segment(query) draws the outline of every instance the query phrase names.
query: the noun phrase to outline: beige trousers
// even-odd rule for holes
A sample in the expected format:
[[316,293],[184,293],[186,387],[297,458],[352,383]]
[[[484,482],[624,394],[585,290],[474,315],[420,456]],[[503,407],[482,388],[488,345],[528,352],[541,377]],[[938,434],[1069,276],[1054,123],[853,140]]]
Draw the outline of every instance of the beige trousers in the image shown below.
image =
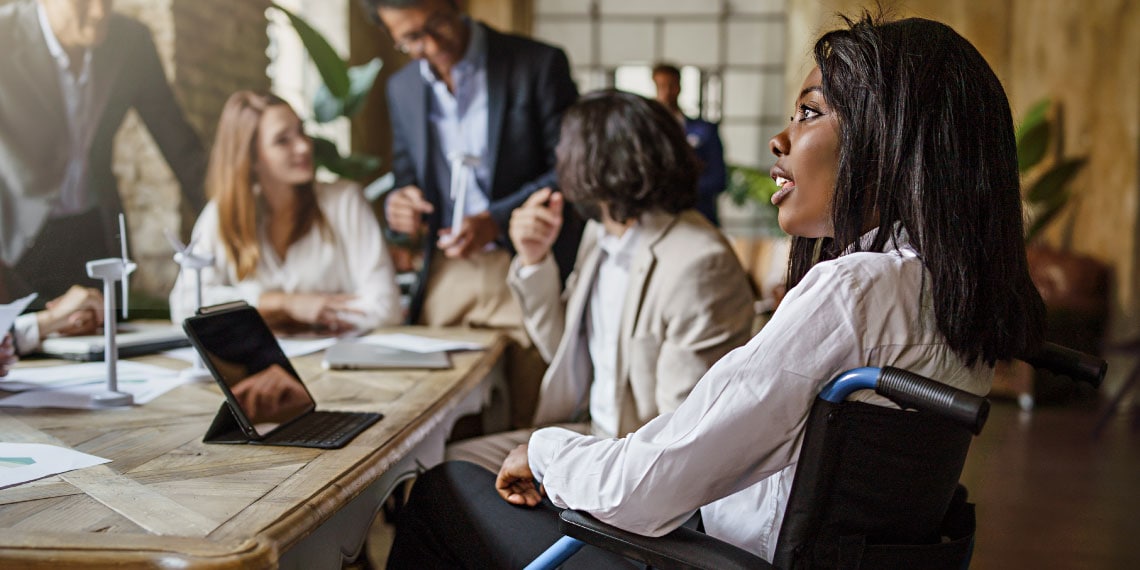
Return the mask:
[[540,387],[546,365],[524,330],[521,309],[511,293],[506,282],[512,256],[507,251],[497,249],[477,253],[467,258],[448,258],[441,250],[435,252],[429,276],[419,324],[430,326],[458,326],[499,329],[508,334],[513,341],[506,349],[506,371],[509,394],[511,426],[517,428],[529,427],[532,421]]
[[[475,463],[497,474],[508,453],[519,445],[527,443],[535,429],[522,429],[481,437],[473,438],[448,445],[445,450],[445,459],[449,461],[460,460]],[[561,424],[557,426],[584,434],[588,434],[590,430],[590,423],[574,423],[572,424]]]

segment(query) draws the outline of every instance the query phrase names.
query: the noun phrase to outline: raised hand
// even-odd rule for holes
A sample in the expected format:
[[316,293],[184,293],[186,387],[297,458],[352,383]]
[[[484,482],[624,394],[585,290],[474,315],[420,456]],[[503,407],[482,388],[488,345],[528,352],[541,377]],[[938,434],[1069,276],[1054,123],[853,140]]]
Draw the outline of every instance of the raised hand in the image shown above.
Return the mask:
[[534,193],[519,207],[513,211],[510,222],[509,234],[522,265],[532,265],[541,262],[550,251],[557,238],[563,222],[563,212],[564,202],[563,195],[547,187]]

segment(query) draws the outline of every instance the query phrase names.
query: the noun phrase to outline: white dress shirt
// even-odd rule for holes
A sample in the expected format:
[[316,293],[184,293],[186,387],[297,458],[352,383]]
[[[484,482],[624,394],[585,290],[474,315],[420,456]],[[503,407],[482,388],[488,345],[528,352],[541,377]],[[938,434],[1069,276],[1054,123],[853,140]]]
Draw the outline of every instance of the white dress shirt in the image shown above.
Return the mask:
[[91,206],[87,192],[87,175],[89,150],[97,125],[97,120],[93,108],[93,97],[91,87],[91,69],[92,49],[85,50],[78,75],[72,72],[70,58],[59,42],[51,28],[42,4],[37,3],[38,20],[49,51],[55,61],[69,128],[69,148],[60,150],[68,155],[68,159],[59,196],[51,211],[51,217],[55,218],[83,213]]
[[[590,388],[589,411],[595,433],[604,437],[615,437],[618,430],[619,414],[617,407],[617,352],[619,341],[621,321],[629,282],[629,276],[638,238],[638,228],[636,224],[626,229],[622,236],[615,236],[606,232],[603,226],[597,225],[597,243],[601,251],[598,268],[590,291],[585,322],[586,346],[593,372],[593,378]],[[536,273],[539,268],[538,264],[518,267],[518,277],[524,280]]]
[[18,316],[13,323],[12,331],[14,344],[18,354],[22,355],[34,352],[40,347],[41,339],[40,331],[35,313],[27,313]]
[[[261,294],[265,292],[347,294],[356,295],[355,307],[364,313],[356,326],[365,330],[398,323],[402,316],[393,265],[382,239],[377,220],[355,184],[342,182],[332,185],[316,184],[317,201],[328,227],[328,233],[316,227],[290,246],[284,259],[279,258],[269,241],[264,224],[258,229],[260,260],[254,273],[239,281],[220,235],[216,200],[211,200],[203,210],[194,228],[195,252],[215,255],[214,266],[202,270],[203,304],[208,305],[238,300],[257,306]],[[180,274],[170,295],[172,320],[178,322],[193,314],[195,301],[194,276],[188,271]]]
[[[884,253],[860,252],[816,265],[787,295],[767,326],[748,343],[715,363],[675,412],[663,414],[623,439],[601,439],[558,428],[539,429],[530,438],[529,463],[554,505],[586,511],[605,522],[642,535],[660,536],[679,526],[700,507],[707,533],[771,560],[795,471],[807,415],[823,384],[841,371],[862,366],[898,366],[976,394],[986,394],[992,382],[993,369],[981,363],[968,368],[937,329],[926,269],[903,237],[899,248]],[[889,406],[889,402],[865,390],[852,398]]]
[[598,245],[601,251],[601,258],[590,294],[585,322],[588,349],[593,369],[593,381],[590,388],[590,415],[596,435],[604,437],[615,437],[618,431],[619,413],[617,406],[617,367],[620,330],[633,256],[637,242],[637,227],[630,227],[620,236],[614,236],[599,226]]

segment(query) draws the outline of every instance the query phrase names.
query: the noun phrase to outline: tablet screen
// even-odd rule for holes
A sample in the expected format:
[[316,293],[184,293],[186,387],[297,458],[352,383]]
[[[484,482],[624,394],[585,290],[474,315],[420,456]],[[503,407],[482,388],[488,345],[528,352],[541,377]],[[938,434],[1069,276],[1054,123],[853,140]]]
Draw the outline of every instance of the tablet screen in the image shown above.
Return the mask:
[[245,424],[252,427],[259,437],[263,437],[274,429],[314,409],[315,403],[280,347],[276,339],[254,307],[244,306],[187,318],[185,325],[188,335],[232,404],[239,408]]

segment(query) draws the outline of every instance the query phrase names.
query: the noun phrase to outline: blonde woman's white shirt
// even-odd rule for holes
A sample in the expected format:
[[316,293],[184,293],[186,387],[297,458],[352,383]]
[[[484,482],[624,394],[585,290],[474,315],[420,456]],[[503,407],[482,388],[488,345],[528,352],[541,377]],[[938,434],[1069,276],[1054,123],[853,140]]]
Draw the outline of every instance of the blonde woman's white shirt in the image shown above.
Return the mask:
[[[660,536],[674,529],[700,508],[707,533],[771,560],[795,471],[808,412],[824,383],[843,370],[865,366],[897,366],[976,394],[989,392],[994,369],[981,363],[968,368],[936,328],[927,270],[902,237],[898,248],[884,253],[854,253],[816,265],[784,299],[770,321],[748,344],[729,353],[708,371],[674,413],[664,413],[624,439],[602,439],[558,428],[539,429],[530,439],[529,463],[554,505],[587,511],[606,523],[643,535]],[[851,398],[889,406],[887,401],[866,390]]]
[[[203,210],[194,228],[195,253],[214,255],[214,265],[202,270],[203,306],[239,300],[257,306],[260,296],[267,292],[338,294],[356,295],[354,306],[364,314],[353,323],[366,330],[399,322],[402,316],[393,264],[382,238],[377,220],[356,184],[343,182],[316,185],[317,202],[327,224],[327,231],[315,226],[288,248],[284,260],[277,255],[268,239],[265,222],[259,224],[258,237],[261,255],[255,272],[242,280],[238,280],[235,266],[229,258],[220,235],[217,203],[212,199]],[[170,295],[172,320],[178,322],[193,314],[195,302],[194,272],[188,270],[181,273]]]

